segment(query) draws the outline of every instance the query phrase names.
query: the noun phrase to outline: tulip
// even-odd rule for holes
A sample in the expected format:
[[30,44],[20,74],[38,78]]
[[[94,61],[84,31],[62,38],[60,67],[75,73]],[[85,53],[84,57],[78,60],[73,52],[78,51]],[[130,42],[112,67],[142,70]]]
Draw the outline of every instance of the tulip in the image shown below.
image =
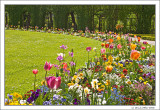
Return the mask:
[[105,44],[105,48],[108,48],[109,46],[109,44]]
[[140,57],[140,53],[136,50],[132,50],[131,55],[130,56],[132,60],[136,60]]
[[34,73],[32,74],[35,74],[34,86],[34,90],[35,90],[35,86],[36,78],[36,74],[39,72],[37,71],[39,70],[35,69],[31,71]]
[[110,44],[109,49],[113,49],[113,45],[111,45]]
[[136,46],[136,44],[132,44],[130,45],[131,49],[131,50],[135,50]]
[[37,71],[39,70],[35,69],[31,71],[34,73],[32,74],[37,74],[39,72]]
[[128,41],[131,42],[132,38],[130,37],[129,36]]
[[118,40],[120,40],[122,38],[118,36],[117,39]]
[[52,67],[54,64],[50,64],[50,61],[48,64],[47,60],[44,66],[44,69],[47,71],[49,71]]
[[56,89],[60,87],[61,83],[61,77],[57,77],[57,78],[54,76],[48,76],[50,77],[46,77],[47,84],[48,88],[52,89]]
[[109,43],[112,43],[113,41],[113,39],[109,39]]
[[124,69],[123,72],[126,76],[127,74],[127,69]]
[[102,43],[101,46],[104,47],[105,45],[105,43]]
[[91,47],[87,47],[86,50],[89,52],[91,49]]
[[140,48],[143,50],[145,50],[145,47],[143,46]]
[[117,47],[119,49],[123,48],[122,47],[121,44],[118,44]]
[[66,69],[67,71],[67,63],[63,63],[63,69]]
[[143,44],[148,44],[148,42],[144,41]]
[[110,66],[106,66],[105,70],[106,68],[106,72],[111,72],[113,68],[111,65]]
[[101,50],[102,55],[103,54],[105,53],[105,49],[103,47]]

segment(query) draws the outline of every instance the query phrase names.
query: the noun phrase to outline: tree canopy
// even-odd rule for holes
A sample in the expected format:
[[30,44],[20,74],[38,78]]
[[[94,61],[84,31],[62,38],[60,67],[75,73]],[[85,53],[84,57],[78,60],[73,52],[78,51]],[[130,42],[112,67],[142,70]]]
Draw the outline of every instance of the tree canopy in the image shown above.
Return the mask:
[[69,29],[74,26],[74,30],[83,30],[83,32],[87,26],[91,31],[99,30],[97,31],[105,31],[107,30],[116,31],[116,25],[118,21],[122,21],[124,24],[123,32],[128,33],[128,32],[133,33],[141,33],[143,34],[154,33],[155,27],[154,29],[155,19],[152,18],[154,17],[155,18],[155,5],[6,5],[5,8],[6,15],[5,24],[8,25],[18,26],[23,27],[27,27],[31,26],[33,27],[38,26],[39,28],[43,27],[54,28],[60,28]]

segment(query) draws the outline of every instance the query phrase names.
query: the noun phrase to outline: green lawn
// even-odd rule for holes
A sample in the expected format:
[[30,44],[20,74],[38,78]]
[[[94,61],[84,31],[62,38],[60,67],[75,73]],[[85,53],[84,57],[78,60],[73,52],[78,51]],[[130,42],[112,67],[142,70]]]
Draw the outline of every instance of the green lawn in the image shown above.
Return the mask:
[[134,35],[141,36],[142,39],[146,40],[150,40],[155,41],[155,34],[136,34]]
[[[46,33],[32,32],[26,31],[6,30],[5,33],[5,98],[8,93],[17,92],[21,94],[25,94],[28,90],[33,89],[34,74],[32,72],[33,69],[38,69],[39,71],[37,75],[38,85],[40,85],[40,83],[44,78],[45,74],[44,65],[46,61],[50,61],[53,64],[58,64],[57,57],[57,53],[62,53],[62,49],[59,47],[63,44],[68,46],[68,47],[65,51],[66,56],[65,60],[70,63],[71,57],[69,57],[68,53],[73,47],[74,53],[74,58],[76,59],[77,63],[77,69],[83,66],[85,66],[85,62],[87,61],[87,54],[86,47],[90,46],[92,47],[96,47],[100,50],[101,46],[101,42],[93,39],[67,35],[58,34]],[[49,71],[50,75],[55,74],[55,68],[53,68]],[[95,54],[92,50],[91,55],[92,59],[93,58]]]

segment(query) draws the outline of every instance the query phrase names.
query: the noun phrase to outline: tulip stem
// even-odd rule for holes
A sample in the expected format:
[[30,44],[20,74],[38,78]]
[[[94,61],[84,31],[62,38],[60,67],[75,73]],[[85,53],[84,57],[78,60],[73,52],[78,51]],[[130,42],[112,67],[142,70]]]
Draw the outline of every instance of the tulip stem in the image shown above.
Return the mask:
[[52,91],[52,96],[51,94],[52,98],[51,96],[52,100],[52,105],[53,103],[53,88]]
[[34,92],[35,90],[35,85],[36,79],[36,75],[35,73],[35,77],[34,86]]
[[46,81],[47,72],[46,70],[45,79]]

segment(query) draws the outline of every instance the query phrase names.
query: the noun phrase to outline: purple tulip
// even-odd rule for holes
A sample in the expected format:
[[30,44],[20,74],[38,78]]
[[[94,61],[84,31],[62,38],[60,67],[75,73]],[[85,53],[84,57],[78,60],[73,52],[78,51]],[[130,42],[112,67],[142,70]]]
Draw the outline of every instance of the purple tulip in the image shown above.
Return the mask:
[[144,44],[148,44],[145,40],[143,43]]
[[111,45],[110,44],[109,49],[113,49],[113,45]]
[[87,47],[86,50],[89,52],[91,49],[91,47]]

